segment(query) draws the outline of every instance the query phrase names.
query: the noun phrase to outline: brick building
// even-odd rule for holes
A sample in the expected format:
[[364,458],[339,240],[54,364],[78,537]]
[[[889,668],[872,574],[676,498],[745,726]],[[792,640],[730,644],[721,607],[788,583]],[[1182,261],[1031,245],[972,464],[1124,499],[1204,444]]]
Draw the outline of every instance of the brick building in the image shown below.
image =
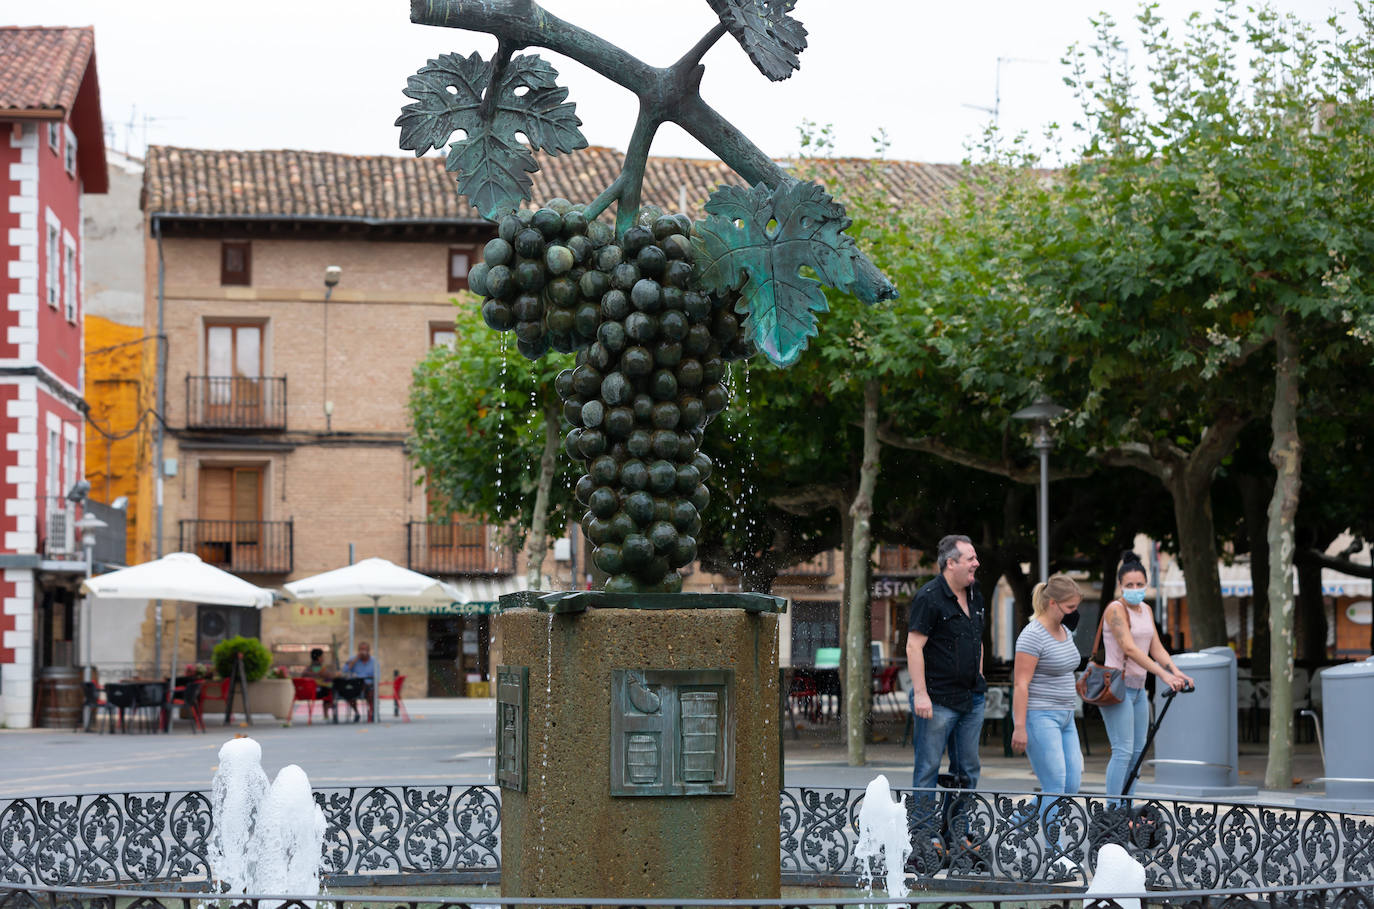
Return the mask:
[[0,724],[19,729],[33,724],[38,681],[50,670],[70,670],[75,661],[75,591],[86,568],[75,524],[82,514],[78,481],[84,477],[84,400],[82,343],[83,193],[105,193],[107,182],[93,29],[87,28],[26,28],[0,27],[0,241],[0,412],[4,435],[0,477],[0,572]]
[[[493,548],[491,528],[435,523],[405,448],[410,371],[433,343],[453,343],[452,300],[466,293],[465,272],[493,231],[457,194],[441,160],[284,151],[217,151],[156,147],[148,150],[143,185],[146,274],[143,337],[166,336],[158,412],[165,415],[165,433],[148,428],[139,498],[162,502],[154,513],[140,500],[138,552],[188,551],[267,587],[343,565],[349,557],[379,556],[469,587],[468,614],[382,615],[380,645],[385,670],[400,670],[414,694],[456,694],[489,671],[487,605],[500,590],[517,587],[524,570],[521,555]],[[258,613],[187,605],[182,610],[177,654],[204,658],[217,639],[236,632],[259,634],[282,662],[303,661],[306,648],[319,645],[346,656],[349,616],[283,604]],[[740,179],[720,162],[651,157],[644,187],[647,202],[695,214],[715,186]],[[542,159],[534,198],[593,199],[620,171],[620,153],[594,147],[568,157]],[[956,168],[892,162],[883,165],[886,190],[902,201],[938,198],[956,179]],[[832,555],[780,579],[781,594],[793,583],[823,622],[837,625],[839,585]],[[147,666],[170,652],[171,615],[159,623],[149,608],[132,645],[134,663]],[[729,586],[729,580],[696,574],[688,587]],[[544,574],[569,576],[552,550]],[[330,265],[342,269],[336,286],[324,283]]]

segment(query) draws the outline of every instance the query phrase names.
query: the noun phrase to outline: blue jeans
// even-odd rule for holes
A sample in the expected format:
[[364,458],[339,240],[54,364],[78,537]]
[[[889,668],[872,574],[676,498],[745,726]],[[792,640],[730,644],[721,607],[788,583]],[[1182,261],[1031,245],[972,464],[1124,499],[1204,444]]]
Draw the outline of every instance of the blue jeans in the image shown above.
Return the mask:
[[[1081,781],[1083,763],[1073,711],[1065,709],[1033,709],[1027,711],[1026,727],[1027,739],[1026,752],[1043,792],[1050,794],[1073,794],[1077,792]],[[1041,799],[1040,810],[1042,825],[1048,829],[1054,821],[1054,812],[1050,810],[1052,799]]]
[[1142,754],[1148,729],[1149,713],[1148,695],[1145,689],[1126,687],[1126,698],[1121,703],[1099,708],[1104,720],[1111,747],[1111,756],[1106,769],[1106,794],[1110,796],[1131,794],[1123,791],[1126,777],[1131,768]]
[[[936,785],[941,759],[947,747],[950,755],[950,772],[958,779],[962,788],[976,788],[981,768],[978,749],[983,718],[985,697],[982,693],[974,693],[969,711],[961,712],[933,703],[932,716],[929,720],[915,716],[913,707],[913,740],[914,756],[913,787],[920,789],[933,789]],[[914,693],[908,696],[914,706]]]

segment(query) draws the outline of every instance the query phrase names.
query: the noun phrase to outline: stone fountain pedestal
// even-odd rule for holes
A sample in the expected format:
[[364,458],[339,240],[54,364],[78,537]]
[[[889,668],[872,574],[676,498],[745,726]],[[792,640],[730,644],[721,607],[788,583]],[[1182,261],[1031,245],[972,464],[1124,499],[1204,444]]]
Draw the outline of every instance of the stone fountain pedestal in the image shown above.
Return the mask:
[[497,778],[502,790],[502,895],[507,897],[644,898],[779,898],[780,866],[778,837],[780,776],[777,617],[784,601],[759,594],[650,595],[579,593],[505,597],[496,624],[506,664],[497,670]]

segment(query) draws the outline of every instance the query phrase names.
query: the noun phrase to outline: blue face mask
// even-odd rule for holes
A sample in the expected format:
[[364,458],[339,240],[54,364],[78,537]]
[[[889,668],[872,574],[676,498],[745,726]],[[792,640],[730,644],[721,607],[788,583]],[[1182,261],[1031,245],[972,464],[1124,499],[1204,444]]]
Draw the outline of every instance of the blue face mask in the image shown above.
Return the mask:
[[1128,604],[1133,606],[1141,604],[1145,600],[1146,592],[1144,588],[1136,588],[1123,591],[1123,600]]

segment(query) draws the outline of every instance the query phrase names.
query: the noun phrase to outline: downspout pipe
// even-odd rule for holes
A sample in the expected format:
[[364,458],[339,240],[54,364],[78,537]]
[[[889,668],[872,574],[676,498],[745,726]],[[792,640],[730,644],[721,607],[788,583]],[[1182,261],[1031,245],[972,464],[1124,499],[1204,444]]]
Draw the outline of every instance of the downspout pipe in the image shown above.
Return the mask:
[[[165,262],[163,248],[160,217],[155,214],[151,219],[157,250],[157,330],[155,382],[156,412],[153,422],[154,438],[155,517],[154,522],[155,548],[154,558],[161,558],[163,554],[163,527],[164,433],[163,420],[166,410],[165,297]],[[155,667],[161,668],[163,627],[163,605],[160,599],[155,602]]]

